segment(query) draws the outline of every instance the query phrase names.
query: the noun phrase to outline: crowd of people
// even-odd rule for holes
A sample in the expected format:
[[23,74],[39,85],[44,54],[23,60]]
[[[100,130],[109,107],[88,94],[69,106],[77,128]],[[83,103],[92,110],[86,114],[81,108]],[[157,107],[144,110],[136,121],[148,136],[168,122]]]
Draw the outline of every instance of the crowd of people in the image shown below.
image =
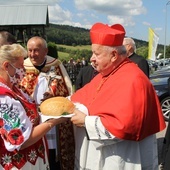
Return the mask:
[[82,59],[78,59],[76,60],[72,58],[69,58],[71,59],[67,62],[66,60],[62,61],[63,64],[66,69],[71,81],[74,86],[77,78],[77,74],[78,75],[81,69],[82,68],[86,66],[88,66],[88,61],[83,57]]
[[[92,55],[90,59],[90,66],[86,60],[78,61],[76,65],[73,59],[66,63],[47,55],[48,51],[46,40],[41,37],[37,36],[30,38],[27,43],[27,49],[16,43],[9,32],[0,32],[0,136],[0,170],[46,170],[50,169],[65,170],[106,170],[110,169],[119,170],[158,170],[158,158],[156,134],[161,131],[166,127],[159,101],[153,86],[149,80],[148,65],[143,58],[135,53],[135,42],[130,38],[125,38],[126,32],[122,25],[116,24],[111,26],[101,23],[95,23],[90,30],[90,35],[92,51]],[[44,122],[41,121],[41,114],[39,111],[39,107],[42,101],[54,96],[59,96],[66,97],[75,104],[74,115],[70,118],[50,119]],[[169,135],[169,130],[164,142],[166,150],[163,161],[164,170],[167,170],[169,166],[169,140],[167,139]],[[73,74],[73,67],[76,72],[74,77],[70,76]],[[73,83],[76,87],[76,91],[73,91]]]

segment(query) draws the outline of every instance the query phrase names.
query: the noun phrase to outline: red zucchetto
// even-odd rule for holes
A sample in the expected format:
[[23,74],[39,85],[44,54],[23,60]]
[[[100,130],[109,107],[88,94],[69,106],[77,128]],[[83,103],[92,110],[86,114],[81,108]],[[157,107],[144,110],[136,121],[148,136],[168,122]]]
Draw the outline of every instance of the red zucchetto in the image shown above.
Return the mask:
[[125,35],[125,30],[123,26],[119,24],[117,24],[110,26],[106,25],[102,23],[97,23],[93,25],[90,31],[90,36],[92,45],[93,44],[98,44],[108,46],[121,46],[123,44],[123,40]]

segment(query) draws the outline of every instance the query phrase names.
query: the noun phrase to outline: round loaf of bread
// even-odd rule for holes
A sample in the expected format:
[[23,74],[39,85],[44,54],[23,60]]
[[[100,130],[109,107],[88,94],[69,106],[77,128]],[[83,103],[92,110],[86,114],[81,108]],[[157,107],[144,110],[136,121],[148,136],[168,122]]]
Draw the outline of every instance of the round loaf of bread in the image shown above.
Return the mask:
[[64,97],[54,97],[50,98],[44,101],[40,104],[40,110],[43,115],[50,116],[59,116],[63,115],[72,114],[75,108],[75,105],[68,99]]

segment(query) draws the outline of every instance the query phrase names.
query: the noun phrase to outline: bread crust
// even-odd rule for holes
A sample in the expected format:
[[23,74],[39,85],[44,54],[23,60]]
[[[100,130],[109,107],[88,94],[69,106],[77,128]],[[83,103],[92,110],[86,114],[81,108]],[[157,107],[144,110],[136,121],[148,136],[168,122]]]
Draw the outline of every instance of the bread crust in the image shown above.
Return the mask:
[[68,114],[72,114],[75,108],[75,105],[68,99],[64,97],[54,97],[50,98],[44,101],[40,104],[40,110],[43,115],[50,116],[60,116],[64,114],[64,115]]

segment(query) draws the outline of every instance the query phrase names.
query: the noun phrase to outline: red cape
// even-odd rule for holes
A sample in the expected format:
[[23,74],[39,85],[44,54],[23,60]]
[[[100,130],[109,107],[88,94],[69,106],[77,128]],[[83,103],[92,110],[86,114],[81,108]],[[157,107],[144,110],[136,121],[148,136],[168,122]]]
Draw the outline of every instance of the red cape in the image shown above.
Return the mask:
[[[158,132],[165,128],[165,123],[158,98],[152,85],[150,81],[139,68],[135,64],[130,62],[124,61],[124,64],[106,80],[99,74],[89,83],[75,93],[71,97],[72,102],[79,102],[85,105],[88,109],[90,115],[96,115],[100,116],[102,122],[106,129],[118,138],[122,139],[138,141],[143,139],[148,136]],[[103,80],[104,82],[100,89],[98,88]]]

